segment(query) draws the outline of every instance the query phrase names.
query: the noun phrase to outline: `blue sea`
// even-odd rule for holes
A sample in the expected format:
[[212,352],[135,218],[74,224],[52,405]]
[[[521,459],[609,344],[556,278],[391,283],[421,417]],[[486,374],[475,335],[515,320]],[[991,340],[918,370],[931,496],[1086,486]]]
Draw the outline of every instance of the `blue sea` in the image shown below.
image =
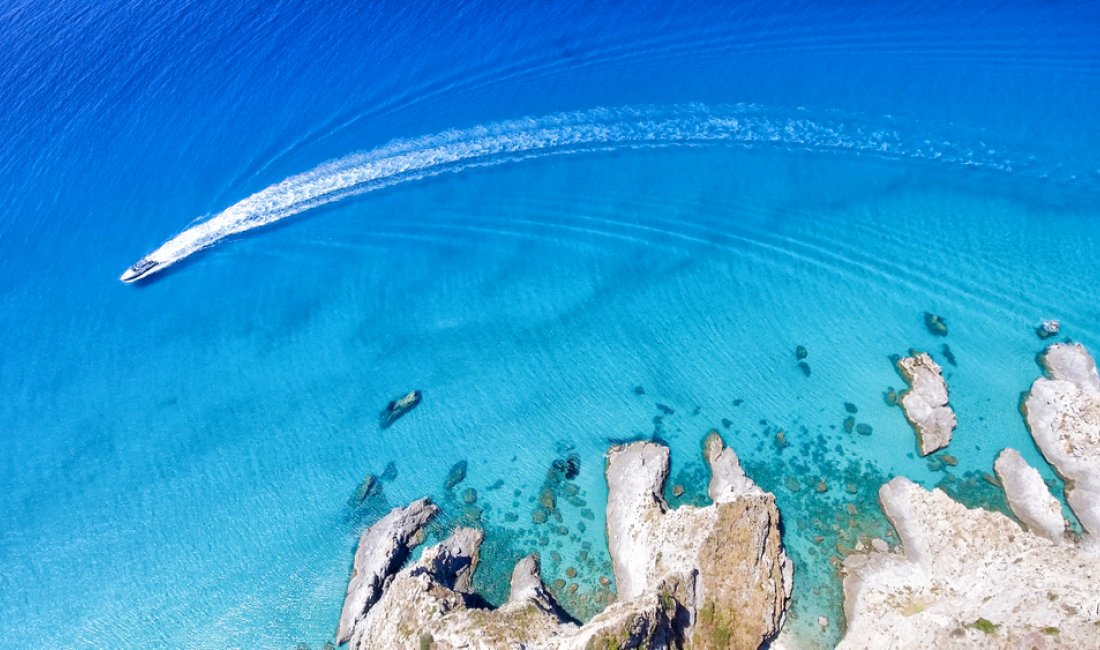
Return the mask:
[[[534,2],[94,2],[5,0],[0,14],[0,645],[11,648],[322,648],[334,635],[358,534],[386,509],[429,494],[445,509],[433,536],[462,521],[488,531],[478,586],[499,602],[514,559],[537,549],[563,600],[582,619],[598,609],[609,570],[604,530],[604,451],[616,441],[656,437],[672,446],[672,503],[703,503],[702,436],[717,427],[756,481],[776,493],[797,575],[789,628],[804,648],[832,647],[843,627],[836,561],[860,540],[889,532],[876,501],[877,486],[897,474],[942,487],[971,506],[1005,507],[986,478],[1000,449],[1015,446],[1057,487],[1018,414],[1019,398],[1038,374],[1036,324],[1059,318],[1065,336],[1100,351],[1100,5],[1094,2]],[[959,423],[946,462],[921,458],[903,414],[883,394],[904,387],[890,357],[926,349],[944,366]],[[119,273],[168,242],[206,231],[165,270],[130,286]],[[572,458],[580,469],[548,523],[535,523],[553,461]],[[424,402],[388,429],[379,428],[379,410],[413,388]],[[946,338],[925,329],[925,311],[945,318]],[[358,500],[360,485],[373,472],[383,492]],[[445,490],[448,471],[465,460],[466,479]]]

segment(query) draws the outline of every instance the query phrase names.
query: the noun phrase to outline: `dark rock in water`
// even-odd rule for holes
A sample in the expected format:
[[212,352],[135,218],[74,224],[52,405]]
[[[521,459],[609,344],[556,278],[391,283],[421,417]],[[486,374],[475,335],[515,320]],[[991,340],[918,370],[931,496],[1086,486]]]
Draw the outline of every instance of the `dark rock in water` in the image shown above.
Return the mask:
[[474,504],[477,500],[477,491],[473,488],[467,488],[463,493],[463,501],[468,504]]
[[805,376],[809,377],[811,374],[811,370],[810,366],[805,360],[798,362],[798,366]]
[[378,477],[373,474],[368,474],[349,499],[349,505],[355,507],[361,504],[369,498],[380,495],[383,491],[383,487]]
[[856,430],[859,434],[864,435],[872,435],[873,429],[871,425],[865,423],[861,423],[856,426]]
[[844,419],[843,424],[844,431],[851,434],[855,426],[855,417],[849,416]]
[[684,486],[680,485],[674,485],[672,488],[672,492],[673,496],[678,498],[684,494],[685,490]]
[[668,406],[661,403],[656,403],[656,408],[666,415],[670,415],[675,413],[675,410],[671,407]]
[[1042,322],[1036,330],[1037,335],[1042,339],[1047,339],[1060,333],[1060,321],[1051,319],[1042,321]]
[[946,343],[942,347],[942,351],[943,355],[947,362],[954,366],[958,366],[955,356],[950,348]]
[[567,458],[553,461],[551,471],[548,475],[548,481],[553,481],[554,477],[551,475],[556,472],[563,478],[567,480],[572,480],[579,474],[580,464],[580,459],[579,455],[574,453],[569,455]]
[[798,345],[795,350],[795,355],[797,360],[805,360],[808,356],[808,351],[806,347],[802,345]]
[[579,455],[574,453],[569,456],[565,459],[565,468],[564,475],[567,480],[572,480],[578,476],[580,468],[580,459]]
[[890,386],[884,394],[884,401],[889,405],[895,406],[898,404],[899,398],[897,391]]
[[643,386],[639,385],[634,387],[633,391],[635,395],[641,396],[646,394],[646,392]]
[[722,418],[721,423],[724,428],[728,428],[732,426],[733,422],[727,418]]
[[856,414],[858,411],[858,407],[853,403],[849,402],[845,402],[844,407],[846,412],[852,414]]
[[415,408],[422,400],[422,393],[418,390],[414,390],[400,398],[392,401],[380,412],[380,428],[386,429],[399,419]]
[[924,320],[927,330],[934,335],[941,336],[946,336],[948,333],[947,323],[941,316],[928,312],[924,312]]
[[468,464],[466,460],[461,460],[453,465],[446,478],[444,486],[446,490],[452,489],[460,483],[466,478]]
[[504,484],[503,480],[499,479],[485,489],[488,491],[494,491],[501,488]]
[[740,398],[733,400],[733,402],[732,402],[734,406],[739,406],[744,403],[744,400]]
[[386,466],[380,477],[381,480],[388,482],[396,479],[398,472],[395,462],[391,461]]

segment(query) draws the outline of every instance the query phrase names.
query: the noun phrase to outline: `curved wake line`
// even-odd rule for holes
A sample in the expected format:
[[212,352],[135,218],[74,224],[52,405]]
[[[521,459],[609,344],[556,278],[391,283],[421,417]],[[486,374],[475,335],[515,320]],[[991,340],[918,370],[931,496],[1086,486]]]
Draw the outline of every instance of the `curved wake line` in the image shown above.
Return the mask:
[[131,282],[163,269],[230,236],[273,223],[320,206],[382,188],[446,173],[552,155],[617,149],[728,143],[745,145],[764,144],[825,150],[845,150],[885,157],[937,160],[992,169],[1012,170],[1011,162],[1000,158],[980,142],[968,147],[941,139],[907,139],[895,128],[849,119],[815,119],[805,110],[778,112],[751,105],[709,107],[695,104],[684,106],[604,108],[507,121],[392,142],[372,150],[331,161],[266,188],[177,234],[123,273],[121,280]]

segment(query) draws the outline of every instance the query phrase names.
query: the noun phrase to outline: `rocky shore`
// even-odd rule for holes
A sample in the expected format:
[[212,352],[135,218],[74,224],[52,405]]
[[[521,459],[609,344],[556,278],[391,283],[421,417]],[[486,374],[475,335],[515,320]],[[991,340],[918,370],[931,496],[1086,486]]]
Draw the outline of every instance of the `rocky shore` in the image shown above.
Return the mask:
[[898,534],[901,546],[850,555],[844,562],[845,613],[849,626],[841,648],[927,648],[931,647],[1100,648],[1100,550],[1093,536],[1100,528],[1100,382],[1093,359],[1081,345],[1052,345],[1041,359],[1049,376],[1036,380],[1022,406],[1035,443],[1067,484],[1067,500],[1087,532],[1080,540],[1067,535],[1061,507],[1035,470],[1015,450],[1005,449],[998,457],[995,469],[1017,522],[1003,514],[980,509],[968,509],[938,489],[928,491],[903,477],[894,478],[881,488],[879,501]]
[[[707,505],[670,506],[663,497],[670,470],[669,448],[649,441],[613,446],[607,455],[607,537],[616,593],[610,604],[583,624],[571,617],[542,579],[540,555],[532,552],[514,565],[507,600],[496,608],[472,587],[485,534],[467,523],[408,563],[440,509],[425,498],[393,510],[363,533],[356,554],[336,640],[357,650],[380,648],[525,648],[529,649],[722,648],[797,647],[801,640],[780,636],[790,602],[794,569],[781,540],[780,514],[773,497],[746,475],[735,452],[712,430],[701,450],[710,471]],[[879,504],[894,530],[881,531],[832,557],[843,579],[845,620],[840,648],[986,647],[991,648],[1100,648],[1100,484],[1100,380],[1094,360],[1080,344],[1054,344],[1039,358],[1046,374],[1036,379],[1020,407],[1038,449],[1065,482],[1066,500],[1080,527],[1066,520],[1062,505],[1038,471],[1016,449],[1001,449],[987,480],[1003,511],[967,507],[939,488],[928,490],[903,477],[892,478],[878,489]],[[910,385],[901,402],[926,454],[948,444],[955,421],[940,368],[926,353],[897,360]],[[575,474],[580,460],[570,456],[558,468],[566,479]],[[466,463],[458,463],[447,480],[450,488],[465,478]],[[819,617],[822,631],[833,626],[827,617]]]
[[401,567],[437,508],[425,499],[394,510],[361,536],[339,626],[338,641],[358,650],[373,648],[659,648],[663,647],[756,648],[773,640],[781,629],[791,594],[793,569],[780,540],[780,521],[774,498],[746,477],[733,450],[726,447],[716,432],[706,437],[704,454],[711,468],[710,506],[669,508],[662,495],[669,472],[669,449],[646,441],[611,448],[605,473],[608,483],[607,531],[618,593],[615,601],[583,626],[567,616],[541,580],[539,555],[527,555],[514,568],[508,601],[496,609],[471,590],[471,579],[478,564],[482,532],[459,526],[447,540],[425,550],[419,560]]

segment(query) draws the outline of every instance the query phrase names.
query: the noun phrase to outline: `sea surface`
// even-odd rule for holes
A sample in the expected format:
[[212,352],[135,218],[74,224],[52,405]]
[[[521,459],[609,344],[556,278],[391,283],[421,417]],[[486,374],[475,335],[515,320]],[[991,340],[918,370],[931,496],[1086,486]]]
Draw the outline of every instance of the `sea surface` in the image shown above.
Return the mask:
[[[681,2],[117,2],[6,0],[0,13],[0,645],[11,648],[319,648],[333,639],[356,541],[363,528],[389,508],[428,494],[445,508],[434,537],[461,521],[488,530],[478,585],[499,602],[514,559],[537,549],[567,608],[584,619],[608,599],[603,454],[616,441],[656,437],[672,446],[671,503],[705,503],[701,440],[716,427],[758,483],[777,494],[797,577],[789,628],[804,648],[831,647],[844,627],[835,561],[864,538],[892,535],[876,503],[878,485],[898,474],[944,488],[971,506],[1005,507],[988,478],[996,453],[1012,445],[1061,488],[1029,438],[1017,405],[1039,370],[1037,322],[1060,318],[1064,336],[1100,351],[1100,6],[1094,2]],[[947,461],[922,459],[904,415],[883,396],[904,386],[890,359],[913,348],[929,351],[944,367],[959,422]],[[120,283],[119,273],[166,242],[174,264],[138,285]],[[387,429],[378,426],[383,405],[417,388],[423,404]],[[946,319],[946,338],[925,328],[925,311]],[[445,490],[448,473],[465,460],[465,480]],[[356,492],[372,472],[382,494]]]

